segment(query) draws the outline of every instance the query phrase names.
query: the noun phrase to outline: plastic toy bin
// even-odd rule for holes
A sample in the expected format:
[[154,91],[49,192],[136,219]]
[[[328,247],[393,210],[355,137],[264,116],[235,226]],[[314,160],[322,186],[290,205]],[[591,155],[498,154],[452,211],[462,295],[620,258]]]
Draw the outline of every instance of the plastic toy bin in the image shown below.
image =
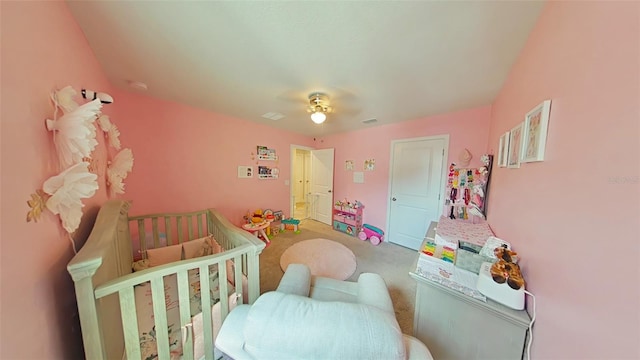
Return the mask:
[[333,228],[338,231],[354,236],[357,232],[356,226],[347,224],[339,221],[334,220],[333,223]]

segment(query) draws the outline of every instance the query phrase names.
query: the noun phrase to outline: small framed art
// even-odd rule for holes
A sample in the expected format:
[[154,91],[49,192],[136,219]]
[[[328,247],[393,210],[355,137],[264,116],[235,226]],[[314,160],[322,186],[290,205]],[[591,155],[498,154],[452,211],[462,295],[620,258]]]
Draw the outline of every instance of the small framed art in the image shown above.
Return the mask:
[[507,167],[507,162],[509,147],[509,142],[510,132],[505,132],[500,138],[499,142],[498,153],[498,166],[501,167]]
[[525,115],[522,144],[521,162],[528,162],[543,161],[544,157],[551,102],[550,100],[545,100]]
[[523,127],[523,123],[519,123],[519,124],[510,130],[509,135],[509,144],[508,149],[507,168],[520,168],[520,156],[522,139]]

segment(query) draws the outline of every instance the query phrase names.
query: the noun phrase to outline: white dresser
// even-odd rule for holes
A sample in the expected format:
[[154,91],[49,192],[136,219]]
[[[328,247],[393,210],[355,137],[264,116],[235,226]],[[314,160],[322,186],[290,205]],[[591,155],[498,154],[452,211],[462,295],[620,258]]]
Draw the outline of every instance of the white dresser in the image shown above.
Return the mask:
[[[414,322],[414,336],[425,343],[435,359],[441,360],[448,359],[522,359],[524,351],[530,319],[526,311],[514,310],[489,299],[485,302],[468,296],[433,281],[427,279],[415,273],[416,264],[414,262],[409,275],[417,281]],[[431,222],[425,241],[434,241],[436,222]]]

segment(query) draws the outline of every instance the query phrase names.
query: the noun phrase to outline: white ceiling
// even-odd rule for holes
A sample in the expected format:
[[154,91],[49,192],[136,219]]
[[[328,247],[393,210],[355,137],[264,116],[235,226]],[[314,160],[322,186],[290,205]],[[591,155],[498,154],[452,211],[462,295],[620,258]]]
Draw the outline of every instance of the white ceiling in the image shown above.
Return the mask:
[[[128,85],[129,80],[147,83],[149,96],[176,101],[215,112],[313,136],[318,136],[403,121],[485,105],[492,103],[523,46],[543,6],[544,2],[502,1],[402,1],[234,1],[230,2],[162,1],[68,1],[69,6],[113,85],[133,91]],[[318,91],[328,93],[334,110],[322,126],[312,123],[306,110],[309,94]],[[260,117],[267,112],[281,113],[286,117],[276,121]],[[366,125],[360,121],[377,118],[377,123]]]

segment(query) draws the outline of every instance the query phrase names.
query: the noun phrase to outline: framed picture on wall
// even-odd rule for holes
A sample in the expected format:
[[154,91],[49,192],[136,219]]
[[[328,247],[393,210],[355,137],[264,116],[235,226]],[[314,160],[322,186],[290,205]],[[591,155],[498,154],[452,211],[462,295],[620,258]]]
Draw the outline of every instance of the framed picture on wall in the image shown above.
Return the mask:
[[509,144],[508,149],[507,168],[520,168],[520,155],[522,139],[523,129],[523,123],[519,123],[519,124],[510,130],[509,135]]
[[501,167],[507,167],[507,162],[509,146],[509,142],[510,132],[506,132],[500,137],[499,141],[498,154],[498,166]]
[[550,100],[545,100],[525,115],[522,144],[521,157],[521,162],[528,162],[543,161],[544,157],[551,102]]

